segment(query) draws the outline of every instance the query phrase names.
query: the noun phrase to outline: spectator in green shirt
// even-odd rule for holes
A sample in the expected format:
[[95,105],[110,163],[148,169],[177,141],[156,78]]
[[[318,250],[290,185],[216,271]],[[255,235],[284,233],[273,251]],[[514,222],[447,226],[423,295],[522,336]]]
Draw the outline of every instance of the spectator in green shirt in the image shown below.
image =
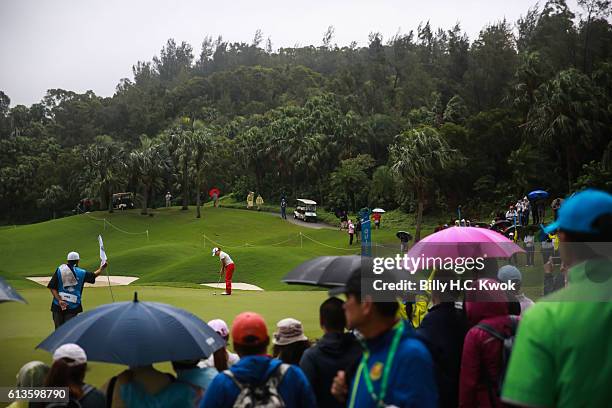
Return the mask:
[[502,400],[512,405],[534,407],[563,407],[610,406],[612,399],[612,342],[610,338],[612,317],[612,262],[594,249],[599,243],[612,243],[612,195],[597,190],[585,190],[566,200],[559,210],[558,219],[545,229],[546,234],[557,230],[561,243],[561,256],[565,264],[569,266],[568,286],[543,299],[528,310],[520,324],[503,386]]

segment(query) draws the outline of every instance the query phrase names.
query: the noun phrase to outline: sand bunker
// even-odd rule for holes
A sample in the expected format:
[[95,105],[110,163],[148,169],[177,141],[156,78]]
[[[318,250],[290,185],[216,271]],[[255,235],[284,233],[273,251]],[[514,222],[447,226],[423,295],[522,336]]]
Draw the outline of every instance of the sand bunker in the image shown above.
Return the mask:
[[[137,280],[139,278],[137,277],[124,276],[110,275],[107,279],[107,275],[100,275],[96,280],[95,284],[84,283],[86,287],[104,287],[109,285],[109,279],[111,286],[123,286],[128,285]],[[52,277],[27,277],[27,279],[35,282],[45,286],[47,285],[51,278]]]
[[[262,291],[265,290],[255,285],[245,283],[237,282],[232,282],[232,290],[236,290],[257,291]],[[222,283],[204,283],[200,285],[220,289],[225,289],[225,284],[224,282]]]

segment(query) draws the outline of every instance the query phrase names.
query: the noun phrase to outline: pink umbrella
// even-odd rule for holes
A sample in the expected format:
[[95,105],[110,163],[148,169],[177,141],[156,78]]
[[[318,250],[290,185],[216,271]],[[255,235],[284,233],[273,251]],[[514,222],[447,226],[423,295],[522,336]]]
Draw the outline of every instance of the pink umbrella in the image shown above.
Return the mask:
[[428,236],[417,243],[412,247],[408,253],[408,257],[449,258],[453,259],[470,257],[507,258],[511,257],[513,254],[525,251],[506,237],[495,231],[483,228],[467,227],[452,227],[440,231]]

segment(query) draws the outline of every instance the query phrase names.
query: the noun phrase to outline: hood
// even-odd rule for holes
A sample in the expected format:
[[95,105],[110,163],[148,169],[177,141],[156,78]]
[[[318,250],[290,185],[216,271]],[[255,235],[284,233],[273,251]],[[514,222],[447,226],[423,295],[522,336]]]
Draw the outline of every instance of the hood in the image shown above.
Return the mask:
[[[475,325],[484,319],[500,316],[508,315],[508,298],[505,292],[500,290],[486,290],[476,289],[471,291],[466,292],[465,308],[466,316],[470,325]],[[474,287],[478,289],[479,281],[485,281],[491,283],[497,282],[494,279],[480,279],[474,283]]]
[[282,362],[278,359],[274,359],[268,356],[260,355],[255,356],[247,356],[241,357],[240,361],[233,365],[230,369],[231,371],[240,382],[244,382],[252,384],[259,384],[265,381]]
[[327,333],[317,342],[317,346],[322,351],[329,355],[340,356],[344,355],[350,347],[352,347],[356,343],[356,339],[354,335],[350,333]]

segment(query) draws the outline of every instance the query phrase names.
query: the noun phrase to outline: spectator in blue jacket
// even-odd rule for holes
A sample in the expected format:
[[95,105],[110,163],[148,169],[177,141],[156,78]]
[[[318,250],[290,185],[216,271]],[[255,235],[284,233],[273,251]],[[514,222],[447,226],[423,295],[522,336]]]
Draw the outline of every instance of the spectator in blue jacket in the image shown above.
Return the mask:
[[398,302],[374,302],[370,296],[361,296],[361,271],[357,270],[350,278],[345,286],[331,290],[330,295],[344,293],[347,297],[344,307],[348,328],[357,330],[362,337],[363,356],[354,378],[348,387],[344,371],[339,371],[332,386],[332,394],[337,398],[347,397],[347,408],[374,408],[382,406],[413,407],[438,407],[438,396],[434,376],[432,357],[424,344],[416,336],[414,329],[404,321],[397,319]]
[[316,400],[311,387],[303,372],[298,366],[283,364],[280,360],[271,358],[266,352],[270,342],[265,321],[260,315],[252,312],[245,312],[238,315],[233,322],[231,335],[234,343],[234,349],[240,357],[240,361],[227,370],[217,375],[208,388],[201,403],[199,408],[233,407],[243,388],[261,386],[267,383],[271,376],[277,376],[279,380],[277,390],[287,408],[307,408],[316,407]]

